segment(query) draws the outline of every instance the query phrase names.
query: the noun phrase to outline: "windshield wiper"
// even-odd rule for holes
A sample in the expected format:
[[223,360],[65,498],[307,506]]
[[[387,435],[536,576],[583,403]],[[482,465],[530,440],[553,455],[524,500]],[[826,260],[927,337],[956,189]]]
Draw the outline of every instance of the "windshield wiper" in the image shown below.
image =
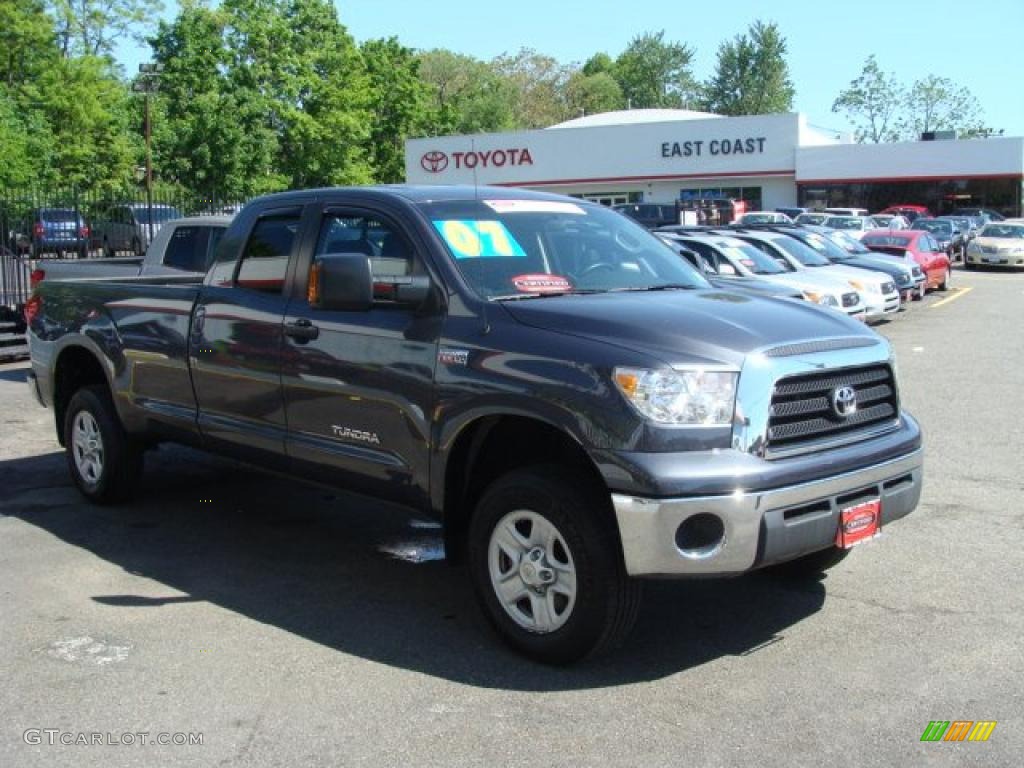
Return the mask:
[[573,289],[575,290],[566,291],[526,293],[519,293],[489,297],[491,301],[515,301],[555,297],[560,297],[576,295],[585,295],[609,292],[604,289]]
[[612,289],[613,292],[648,292],[674,290],[697,290],[700,286],[688,284],[666,284],[661,285],[642,287],[635,287],[616,289]]

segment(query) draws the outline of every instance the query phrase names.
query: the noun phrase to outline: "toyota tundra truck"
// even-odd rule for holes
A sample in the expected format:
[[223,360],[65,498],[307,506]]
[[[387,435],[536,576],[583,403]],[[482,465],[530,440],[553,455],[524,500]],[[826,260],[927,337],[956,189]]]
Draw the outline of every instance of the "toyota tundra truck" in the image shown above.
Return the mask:
[[259,198],[244,208],[226,230],[206,277],[42,282],[25,305],[32,362],[29,384],[41,404],[52,410],[71,476],[83,495],[97,504],[125,500],[140,479],[146,450],[164,441],[182,443],[413,508],[442,522],[447,560],[463,564],[484,612],[502,638],[525,655],[549,663],[568,663],[613,647],[625,637],[637,613],[644,579],[735,575],[772,565],[815,575],[916,508],[922,488],[922,437],[917,422],[901,407],[892,347],[881,336],[838,311],[784,298],[762,298],[712,286],[665,244],[623,215],[581,200],[502,188],[397,186],[287,192]]

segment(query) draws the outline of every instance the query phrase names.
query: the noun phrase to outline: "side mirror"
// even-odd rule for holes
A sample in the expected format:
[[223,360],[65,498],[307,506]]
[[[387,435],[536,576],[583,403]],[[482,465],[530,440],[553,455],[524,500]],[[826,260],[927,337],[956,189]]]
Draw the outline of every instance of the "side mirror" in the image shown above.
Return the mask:
[[738,274],[735,268],[732,264],[727,263],[723,261],[719,261],[718,273],[723,276],[730,276],[734,277]]
[[318,310],[369,311],[373,302],[373,283],[369,257],[363,254],[351,253],[324,254],[318,258],[310,273],[307,296],[310,305]]
[[376,279],[373,283],[373,291],[375,298],[390,299],[400,304],[416,307],[422,304],[430,296],[431,284],[430,276],[422,275],[414,275],[410,276],[390,276]]

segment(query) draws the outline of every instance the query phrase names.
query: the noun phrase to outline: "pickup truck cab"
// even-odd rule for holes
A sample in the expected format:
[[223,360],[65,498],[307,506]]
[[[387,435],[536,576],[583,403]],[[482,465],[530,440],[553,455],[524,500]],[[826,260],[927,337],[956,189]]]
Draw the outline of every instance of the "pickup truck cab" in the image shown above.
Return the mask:
[[45,260],[36,263],[30,274],[31,283],[35,285],[44,280],[60,280],[90,278],[114,279],[128,277],[193,274],[205,275],[221,237],[231,221],[231,216],[200,216],[170,221],[160,228],[145,255],[136,257],[65,260]]
[[917,422],[901,408],[891,345],[860,322],[805,302],[748,296],[714,287],[640,225],[599,205],[563,197],[502,188],[397,186],[303,191],[266,196],[247,205],[232,222],[205,277],[42,282],[26,304],[32,362],[29,384],[42,404],[52,407],[71,476],[83,495],[99,503],[123,499],[140,479],[145,449],[162,441],[181,442],[404,505],[442,520],[448,560],[463,562],[486,615],[503,639],[523,653],[548,663],[568,663],[622,641],[637,614],[643,578],[730,575],[780,563],[813,574],[838,562],[857,544],[915,509],[922,487],[922,438]]

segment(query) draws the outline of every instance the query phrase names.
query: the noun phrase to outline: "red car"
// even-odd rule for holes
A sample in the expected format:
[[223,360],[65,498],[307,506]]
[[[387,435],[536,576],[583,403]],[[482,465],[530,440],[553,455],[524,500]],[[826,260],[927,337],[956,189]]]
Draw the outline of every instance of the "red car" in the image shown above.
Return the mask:
[[880,214],[895,215],[899,215],[903,216],[911,223],[918,218],[931,218],[933,215],[926,206],[911,204],[899,204],[890,206],[883,210],[878,212]]
[[861,237],[861,243],[870,249],[886,254],[905,258],[908,256],[918,263],[925,274],[926,279],[921,288],[922,295],[925,290],[936,288],[943,291],[948,287],[950,274],[950,261],[948,256],[940,247],[932,235],[926,231],[912,230],[870,230]]

